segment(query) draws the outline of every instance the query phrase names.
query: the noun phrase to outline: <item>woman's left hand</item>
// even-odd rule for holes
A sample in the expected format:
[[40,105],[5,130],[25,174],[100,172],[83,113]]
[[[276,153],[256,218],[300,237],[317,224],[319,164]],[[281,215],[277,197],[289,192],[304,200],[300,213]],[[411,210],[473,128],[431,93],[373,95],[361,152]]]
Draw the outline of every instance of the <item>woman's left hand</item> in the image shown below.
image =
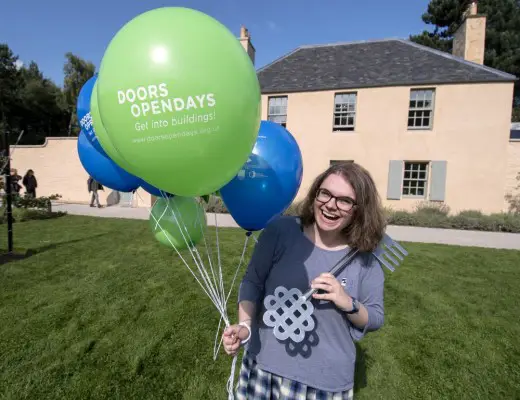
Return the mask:
[[320,289],[326,292],[322,294],[316,293],[313,294],[313,298],[323,300],[331,301],[340,309],[344,311],[349,311],[353,309],[352,299],[346,292],[337,279],[331,273],[323,273],[311,282],[311,288],[316,289]]

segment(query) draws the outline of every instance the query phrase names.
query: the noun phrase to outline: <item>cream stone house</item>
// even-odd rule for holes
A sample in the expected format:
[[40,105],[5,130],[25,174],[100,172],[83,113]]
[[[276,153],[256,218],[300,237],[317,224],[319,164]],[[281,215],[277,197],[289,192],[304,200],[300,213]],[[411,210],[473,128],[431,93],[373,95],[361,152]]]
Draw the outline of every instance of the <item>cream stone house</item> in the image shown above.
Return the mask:
[[[453,54],[438,51],[404,40],[391,39],[387,40],[305,46],[299,47],[257,71],[262,93],[262,118],[282,124],[294,135],[302,151],[304,163],[304,178],[297,199],[304,196],[314,177],[331,164],[340,161],[355,161],[366,167],[373,175],[385,205],[397,209],[411,209],[420,201],[444,202],[454,211],[473,209],[488,213],[506,210],[507,206],[504,196],[516,186],[515,176],[520,170],[520,139],[511,126],[512,99],[515,76],[483,66],[486,17],[477,13],[476,5],[472,5],[455,38]],[[15,149],[12,165],[21,172],[33,168],[40,182],[39,194],[61,193],[64,201],[87,202],[86,181],[87,177],[78,160],[75,139],[49,139],[44,146],[38,147],[21,146]],[[133,206],[148,206],[152,200],[148,194],[139,191],[138,196],[124,195],[120,203]],[[242,27],[239,40],[254,62],[255,52],[248,30]]]

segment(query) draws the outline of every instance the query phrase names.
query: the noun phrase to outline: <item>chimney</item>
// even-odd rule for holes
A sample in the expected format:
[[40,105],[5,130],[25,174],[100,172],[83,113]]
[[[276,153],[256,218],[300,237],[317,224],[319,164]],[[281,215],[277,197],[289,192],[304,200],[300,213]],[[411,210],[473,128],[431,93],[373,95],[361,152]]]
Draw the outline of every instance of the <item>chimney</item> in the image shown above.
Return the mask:
[[473,1],[463,15],[463,22],[454,35],[452,55],[463,58],[468,61],[474,62],[482,65],[484,62],[485,40],[486,32],[486,17],[483,15],[479,15],[477,11],[477,2]]
[[239,39],[241,44],[251,59],[253,64],[255,63],[255,49],[252,44],[251,42],[251,38],[248,29],[243,26],[241,26],[240,37]]

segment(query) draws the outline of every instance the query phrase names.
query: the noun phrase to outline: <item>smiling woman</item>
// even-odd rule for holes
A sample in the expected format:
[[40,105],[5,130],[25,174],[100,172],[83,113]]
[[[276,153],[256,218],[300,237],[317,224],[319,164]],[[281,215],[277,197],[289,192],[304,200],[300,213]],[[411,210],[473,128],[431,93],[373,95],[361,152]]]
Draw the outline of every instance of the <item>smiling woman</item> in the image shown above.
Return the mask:
[[[383,210],[374,181],[368,172],[358,164],[348,162],[333,165],[315,179],[303,204],[300,217],[282,217],[269,224],[260,236],[239,291],[239,323],[230,327],[224,332],[223,339],[226,352],[233,355],[247,342],[247,348],[242,364],[237,392],[237,399],[295,399],[299,398],[352,399],[356,353],[355,342],[382,326],[384,319],[383,297],[384,275],[381,267],[371,253],[382,239],[385,227]],[[313,296],[315,304],[313,328],[301,342],[278,341],[270,327],[265,324],[262,317],[265,312],[264,298],[274,293],[279,286],[298,289],[303,293],[310,287],[318,290]],[[328,273],[332,266],[354,247],[360,251],[352,262],[336,276]]]

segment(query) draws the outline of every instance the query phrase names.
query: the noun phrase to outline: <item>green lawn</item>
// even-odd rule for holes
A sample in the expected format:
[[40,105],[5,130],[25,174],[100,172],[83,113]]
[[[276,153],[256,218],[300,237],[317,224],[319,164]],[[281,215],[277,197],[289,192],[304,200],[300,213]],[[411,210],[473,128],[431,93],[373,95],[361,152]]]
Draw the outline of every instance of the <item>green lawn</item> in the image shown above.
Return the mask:
[[[232,360],[222,352],[216,362],[212,357],[214,335],[218,322],[218,314],[177,256],[153,240],[146,221],[109,220],[67,216],[59,219],[15,224],[15,245],[19,251],[30,249],[36,254],[29,258],[0,266],[0,399],[226,399],[225,386]],[[402,267],[393,274],[386,274],[386,321],[383,328],[360,342],[356,383],[356,399],[479,399],[520,398],[520,252],[447,246],[405,243],[410,255]],[[221,249],[228,279],[242,252],[243,231],[221,230]],[[236,291],[231,298],[230,312],[234,318]],[[5,249],[5,236],[2,232],[1,243]]]

